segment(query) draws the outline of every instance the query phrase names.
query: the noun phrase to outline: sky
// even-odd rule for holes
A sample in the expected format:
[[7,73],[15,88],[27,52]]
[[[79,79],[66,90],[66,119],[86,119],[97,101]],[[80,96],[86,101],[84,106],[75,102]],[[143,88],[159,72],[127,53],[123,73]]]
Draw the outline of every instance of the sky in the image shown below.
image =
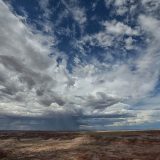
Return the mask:
[[0,0],[0,130],[53,130],[57,131],[97,130],[131,130],[160,129],[160,0]]

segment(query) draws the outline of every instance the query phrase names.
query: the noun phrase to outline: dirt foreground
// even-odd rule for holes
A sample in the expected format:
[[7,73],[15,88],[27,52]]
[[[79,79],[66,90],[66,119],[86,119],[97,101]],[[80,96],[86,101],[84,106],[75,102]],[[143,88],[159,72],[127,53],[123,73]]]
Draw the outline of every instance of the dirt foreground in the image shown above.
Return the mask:
[[0,132],[0,160],[160,160],[160,131],[141,131],[111,132],[28,132],[16,131],[18,132],[9,132]]

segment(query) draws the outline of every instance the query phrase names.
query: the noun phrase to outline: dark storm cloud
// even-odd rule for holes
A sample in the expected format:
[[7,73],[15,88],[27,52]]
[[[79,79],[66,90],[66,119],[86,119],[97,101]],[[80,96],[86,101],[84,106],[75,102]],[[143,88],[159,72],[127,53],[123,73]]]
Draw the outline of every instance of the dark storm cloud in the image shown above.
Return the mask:
[[0,60],[1,64],[2,64],[7,68],[10,70],[16,71],[22,73],[22,72],[26,72],[26,70],[23,65],[22,65],[20,61],[19,61],[13,57],[12,56],[0,55]]
[[12,57],[4,55],[0,55],[0,60],[1,64],[2,64],[9,70],[16,73],[17,75],[18,77],[19,75],[19,81],[23,83],[23,82],[26,83],[27,83],[28,88],[32,88],[35,84],[35,79],[39,77],[39,75],[31,70],[27,68],[26,67],[26,66],[17,59],[16,58],[11,56]]
[[1,92],[5,94],[12,95],[16,93],[18,91],[14,88],[2,88],[4,89],[0,89]]
[[118,118],[123,118],[132,117],[136,116],[130,113],[111,113],[109,114],[105,114],[97,115],[99,114],[95,115],[87,115],[83,116],[82,114],[82,118],[89,118],[87,119],[92,118],[101,118],[104,119],[102,118],[106,119],[108,118],[108,119],[112,118],[110,119],[115,118],[115,119]]
[[[93,129],[97,129],[104,130],[109,129],[109,125],[111,130],[112,126],[111,128],[112,124],[114,127],[114,123],[123,123],[125,119],[132,118],[137,118],[135,117],[137,116],[132,113],[113,113],[103,114],[103,111],[102,114],[85,115],[83,115],[78,119],[79,123],[87,129],[87,128],[92,130]],[[94,125],[95,124],[97,125]]]
[[1,64],[2,64],[9,70],[17,73],[18,75],[19,73],[19,81],[22,82],[26,82],[28,86],[29,89],[30,87],[30,89],[37,83],[44,83],[44,82],[46,83],[50,81],[55,81],[48,75],[44,75],[46,74],[41,75],[40,73],[36,72],[30,68],[28,68],[25,64],[21,62],[21,60],[11,56],[1,55],[0,56],[0,60]]
[[56,93],[48,91],[47,91],[44,93],[46,94],[40,97],[40,101],[43,105],[48,106],[49,106],[53,103],[55,102],[56,103],[61,106],[65,105],[65,99],[64,101],[63,97],[58,96]]
[[39,117],[16,116],[10,115],[0,115],[0,130],[51,130],[58,131],[75,130],[79,130],[79,122],[76,120],[78,119],[77,117],[73,115],[61,114],[54,114],[54,113],[52,114]]
[[107,107],[111,106],[123,100],[121,99],[107,96],[105,93],[101,92],[97,92],[96,97],[92,96],[89,96],[87,99],[86,105],[89,106],[93,107],[95,109],[103,109]]

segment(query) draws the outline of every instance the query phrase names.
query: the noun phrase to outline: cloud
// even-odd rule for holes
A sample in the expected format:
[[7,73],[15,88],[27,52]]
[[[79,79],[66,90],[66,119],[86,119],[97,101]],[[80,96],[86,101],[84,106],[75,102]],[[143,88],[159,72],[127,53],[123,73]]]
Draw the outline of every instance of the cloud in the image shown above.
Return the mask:
[[62,2],[65,6],[66,8],[71,14],[74,20],[82,26],[83,25],[84,25],[87,20],[86,13],[85,14],[85,9],[80,7],[79,6],[77,1],[69,1],[69,3],[65,3],[67,2],[64,0],[62,0]]
[[[71,71],[67,67],[70,57],[61,51],[57,44],[59,40],[52,31],[47,34],[39,30],[26,21],[22,21],[22,17],[17,15],[2,1],[0,1],[0,24],[2,24],[0,30],[0,111],[0,123],[1,129],[41,129],[64,130],[93,129],[103,129],[138,125],[151,122],[151,123],[158,122],[158,111],[156,114],[155,105],[158,109],[157,101],[158,97],[151,99],[154,106],[151,106],[146,99],[154,90],[159,80],[160,71],[159,54],[159,48],[160,36],[158,31],[160,23],[158,19],[151,15],[139,14],[136,26],[129,25],[124,22],[116,20],[106,20],[100,23],[101,28],[98,32],[91,34],[84,33],[83,37],[77,38],[73,35],[76,45],[84,52],[83,56],[87,55],[85,47],[91,48],[96,46],[104,49],[104,61],[97,60],[98,58],[90,56],[91,59],[81,60],[81,55],[76,54],[74,58],[74,64]],[[82,27],[87,23],[87,17],[85,8],[79,6],[76,1],[71,1],[68,5],[64,0],[62,2],[75,21]],[[120,50],[131,50],[137,48],[135,57],[133,56],[123,59]],[[147,46],[145,49],[138,45],[134,45],[138,36],[145,37]],[[39,2],[43,12],[47,11],[49,1]],[[137,110],[137,102],[144,100],[144,108]],[[116,6],[124,5],[125,1],[115,1]],[[44,14],[48,18],[46,22],[47,24],[51,23],[49,19],[49,14]],[[114,52],[108,49],[116,47],[119,49]],[[110,58],[112,62],[106,61]],[[59,56],[61,60],[58,63]],[[113,57],[117,57],[116,61]],[[62,16],[59,21],[62,21]],[[68,32],[63,30],[62,32]]]
[[138,35],[138,31],[133,29],[129,26],[126,25],[121,22],[113,21],[109,22],[107,21],[102,25],[105,26],[106,29],[108,33],[120,35],[124,34],[129,35]]
[[[57,114],[55,115],[43,117],[31,117],[23,116],[25,117],[20,116],[6,115],[0,115],[0,121],[1,119],[0,126],[0,130],[9,130],[7,129],[14,130],[41,130],[64,131],[69,131],[67,130],[73,131],[80,129],[76,126],[80,126],[79,125],[77,122],[77,118],[73,116],[69,116],[65,114]],[[62,118],[59,118],[60,117]]]
[[105,0],[105,4],[108,9],[112,4],[114,7],[114,11],[116,14],[117,15],[123,16],[125,14],[129,11],[129,8],[127,0]]
[[158,19],[157,15],[158,16],[157,10],[158,11],[160,6],[160,2],[157,0],[142,0],[142,5],[145,12],[145,14],[150,14],[148,15],[156,16]]
[[87,49],[89,44],[92,47],[100,47],[106,50],[110,48],[110,47],[114,48],[118,48],[123,50],[128,49],[126,50],[136,49],[136,47],[133,43],[137,41],[132,37],[138,36],[140,35],[138,27],[133,28],[121,22],[114,20],[110,21],[105,21],[101,23],[103,29],[101,30],[97,33],[89,35],[85,35],[83,38],[78,41],[79,47],[79,48],[83,48],[82,51],[83,54],[86,47]]
[[96,92],[96,97],[94,96],[89,96],[87,102],[87,104],[85,105],[93,107],[91,108],[93,109],[100,109],[107,108],[107,107],[117,103],[117,102],[121,101],[121,100],[117,98],[118,99],[114,98],[111,97],[107,96],[106,95],[106,94],[102,92]]

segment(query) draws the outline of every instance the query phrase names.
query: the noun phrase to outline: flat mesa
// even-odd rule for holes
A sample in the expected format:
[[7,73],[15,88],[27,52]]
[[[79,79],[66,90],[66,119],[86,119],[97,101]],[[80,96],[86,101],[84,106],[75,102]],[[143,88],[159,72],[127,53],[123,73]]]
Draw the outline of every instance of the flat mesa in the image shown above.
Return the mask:
[[5,160],[20,160],[24,159],[39,160],[85,160],[143,160],[160,160],[160,131],[156,130],[152,131],[113,131],[82,132],[63,132],[41,131],[0,131],[0,159]]

